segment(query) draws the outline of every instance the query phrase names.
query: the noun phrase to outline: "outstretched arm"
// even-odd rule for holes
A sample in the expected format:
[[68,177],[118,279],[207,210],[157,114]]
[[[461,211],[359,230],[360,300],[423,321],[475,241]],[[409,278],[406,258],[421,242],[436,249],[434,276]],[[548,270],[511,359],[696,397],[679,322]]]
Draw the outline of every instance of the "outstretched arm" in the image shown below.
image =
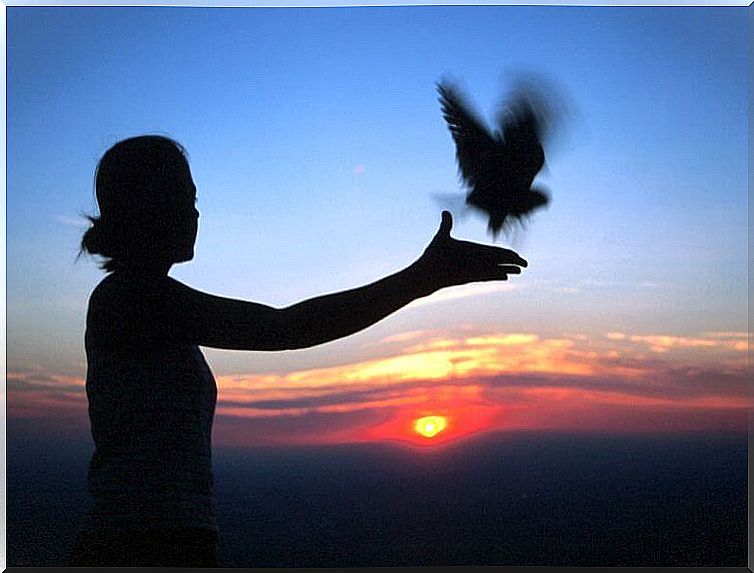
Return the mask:
[[173,299],[185,317],[184,332],[195,344],[230,349],[259,350],[283,350],[309,347],[353,334],[377,322],[414,300],[431,294],[444,287],[480,281],[506,280],[508,275],[520,273],[527,263],[512,250],[455,240],[450,235],[453,220],[447,211],[442,214],[442,223],[431,243],[417,261],[401,271],[363,287],[314,298],[280,309],[258,304],[212,296],[173,282]]

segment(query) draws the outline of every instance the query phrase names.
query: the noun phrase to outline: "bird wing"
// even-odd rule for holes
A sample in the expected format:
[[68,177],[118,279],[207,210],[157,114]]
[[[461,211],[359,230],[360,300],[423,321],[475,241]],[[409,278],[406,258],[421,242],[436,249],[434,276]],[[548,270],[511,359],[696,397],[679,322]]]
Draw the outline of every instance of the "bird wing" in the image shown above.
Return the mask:
[[539,79],[530,78],[525,80],[520,78],[502,105],[498,117],[498,123],[501,133],[511,129],[514,135],[516,131],[525,130],[536,135],[538,139],[543,140],[547,138],[551,125],[557,114],[557,108],[562,108],[562,104],[558,104],[557,94],[554,87]]
[[518,183],[525,187],[529,186],[538,172],[543,168],[545,158],[541,140],[544,129],[542,118],[535,103],[525,97],[520,96],[510,100],[498,118],[500,133],[504,142],[505,149],[510,161],[516,165],[516,172],[523,179]]
[[498,117],[499,128],[504,140],[507,145],[513,145],[531,142],[535,144],[539,144],[542,135],[543,127],[533,103],[523,98],[517,98],[508,102]]
[[489,159],[491,155],[497,155],[501,153],[500,144],[483,124],[469,109],[456,89],[450,85],[440,83],[437,87],[440,96],[439,100],[442,107],[442,112],[456,145],[456,156],[461,176],[472,186],[485,178],[485,171],[489,168]]

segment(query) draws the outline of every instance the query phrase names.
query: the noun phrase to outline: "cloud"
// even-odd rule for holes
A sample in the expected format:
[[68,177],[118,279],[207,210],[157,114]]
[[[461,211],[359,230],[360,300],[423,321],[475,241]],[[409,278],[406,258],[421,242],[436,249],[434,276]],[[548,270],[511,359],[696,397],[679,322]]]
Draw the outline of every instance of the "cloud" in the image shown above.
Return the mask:
[[29,389],[44,388],[53,389],[60,392],[65,391],[81,392],[84,387],[84,380],[80,377],[50,373],[41,367],[24,371],[12,371],[6,372],[6,380],[10,387],[29,390]]
[[[609,431],[608,419],[599,413],[608,410],[619,412],[615,430],[673,429],[661,419],[660,411],[672,412],[679,429],[715,425],[700,419],[701,412],[711,412],[718,426],[735,425],[739,411],[748,407],[747,369],[730,357],[741,353],[736,347],[710,337],[682,337],[612,333],[596,338],[581,334],[559,337],[545,337],[532,333],[491,333],[454,338],[416,331],[391,341],[421,342],[404,347],[398,355],[330,368],[294,372],[276,377],[236,377],[232,388],[229,380],[219,379],[222,399],[218,414],[258,419],[282,416],[292,422],[299,417],[339,415],[357,412],[370,418],[388,417],[374,427],[339,431],[339,439],[349,441],[384,439],[411,440],[410,421],[421,413],[450,415],[455,421],[455,435],[486,429],[514,428],[541,429],[557,427],[565,430],[597,424],[579,418],[593,416]],[[646,350],[657,343],[668,347],[668,352],[662,355]],[[652,423],[642,421],[642,413],[651,414]],[[731,419],[724,418],[722,411],[730,411]],[[545,411],[552,413],[547,420],[541,413]],[[244,390],[254,387],[253,395]]]
[[[447,439],[495,429],[540,429],[626,431],[740,428],[740,413],[752,404],[748,392],[747,337],[725,333],[708,333],[690,336],[612,332],[597,336],[578,334],[550,337],[528,332],[489,332],[445,337],[436,332],[410,331],[381,339],[392,345],[389,356],[325,368],[299,370],[278,374],[238,374],[218,377],[218,443],[234,444],[327,443],[372,440],[419,440],[411,429],[412,420],[421,415],[442,415],[448,417]],[[86,404],[83,379],[33,369],[7,372],[9,417],[45,419],[73,412],[85,420]],[[229,432],[243,423],[249,428],[243,440]],[[663,412],[678,426],[662,420]]]
[[54,374],[39,368],[26,371],[11,371],[6,373],[6,384],[7,414],[9,419],[29,418],[38,419],[46,419],[75,416],[84,420],[86,415],[86,397],[84,391],[84,381],[78,377]]
[[[711,372],[721,377],[744,372],[741,361],[734,359],[743,352],[738,346],[724,341],[693,337],[673,337],[665,335],[616,335],[612,333],[603,340],[577,335],[566,337],[544,337],[531,333],[499,333],[457,338],[431,337],[418,344],[407,346],[392,356],[333,367],[292,372],[280,375],[241,375],[220,377],[219,384],[229,394],[237,393],[275,399],[292,396],[306,398],[336,391],[402,386],[418,380],[431,381],[495,375],[547,374],[555,376],[581,376],[587,378],[615,378],[623,380],[653,379],[661,375],[670,378],[692,373]],[[657,345],[667,346],[669,354],[663,357],[643,351]],[[417,339],[413,334],[404,339],[412,343]],[[694,348],[694,353],[677,352]]]
[[380,424],[384,418],[384,413],[377,411],[364,412],[360,411],[332,413],[309,412],[294,416],[261,417],[251,418],[240,416],[218,415],[215,421],[213,431],[213,442],[220,446],[241,448],[315,444],[336,444],[356,441],[353,437],[353,433],[365,428]]
[[87,219],[83,217],[79,218],[73,218],[69,216],[59,215],[55,215],[54,218],[57,222],[67,226],[73,227],[79,229],[84,229],[88,227],[90,223]]
[[702,336],[716,338],[724,338],[745,339],[749,340],[751,336],[750,333],[742,331],[718,331],[716,332],[707,332],[702,334]]
[[378,343],[383,344],[405,342],[413,340],[425,336],[427,336],[428,332],[423,330],[416,330],[412,331],[408,331],[384,337],[379,340]]
[[410,303],[407,307],[419,307],[433,304],[444,303],[453,300],[477,296],[483,296],[493,294],[518,290],[522,288],[520,284],[504,283],[483,284],[475,283],[455,287],[447,288],[437,292],[427,297],[417,299]]
[[665,289],[672,288],[672,285],[648,281],[621,281],[599,280],[584,280],[579,283],[580,286],[585,289],[618,289],[631,288],[654,289]]
[[692,349],[707,348],[728,349],[739,352],[748,352],[748,340],[741,339],[741,337],[732,337],[732,339],[725,339],[730,337],[712,336],[690,337],[666,335],[635,335],[628,338],[632,342],[641,343],[647,345],[649,349],[655,352],[665,352],[673,348],[682,349]]
[[469,346],[499,346],[520,345],[536,343],[540,340],[540,336],[533,334],[523,334],[514,333],[510,334],[496,335],[465,338],[465,344]]

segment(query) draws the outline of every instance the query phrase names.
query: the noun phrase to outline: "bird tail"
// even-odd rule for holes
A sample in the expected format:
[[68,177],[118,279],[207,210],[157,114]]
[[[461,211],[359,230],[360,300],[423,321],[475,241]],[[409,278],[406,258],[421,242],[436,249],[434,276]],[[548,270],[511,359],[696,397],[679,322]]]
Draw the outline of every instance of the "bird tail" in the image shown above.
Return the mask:
[[550,201],[550,197],[548,192],[541,188],[531,188],[528,192],[521,194],[517,199],[517,210],[520,215],[527,215],[533,211],[549,205]]
[[506,214],[493,213],[489,213],[488,230],[492,237],[493,241],[496,240],[501,230],[506,234],[510,231],[511,223]]

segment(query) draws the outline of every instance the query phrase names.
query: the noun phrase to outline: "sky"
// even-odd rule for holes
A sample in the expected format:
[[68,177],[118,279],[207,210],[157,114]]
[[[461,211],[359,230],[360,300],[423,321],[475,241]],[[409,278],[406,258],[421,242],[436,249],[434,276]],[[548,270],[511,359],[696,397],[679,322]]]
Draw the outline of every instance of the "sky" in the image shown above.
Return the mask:
[[[551,191],[552,205],[534,215],[523,231],[497,242],[518,250],[530,267],[505,283],[456,286],[415,302],[362,333],[312,349],[275,353],[204,350],[220,387],[215,443],[238,446],[390,441],[425,447],[491,430],[531,429],[595,432],[745,431],[747,404],[747,67],[746,8],[633,8],[502,6],[313,8],[7,8],[7,378],[9,419],[43,433],[86,428],[84,330],[87,296],[103,276],[93,259],[76,256],[87,213],[97,213],[92,180],[98,158],[121,138],[147,133],[168,134],[187,148],[201,213],[195,260],[173,268],[171,276],[207,292],[279,306],[372,282],[415,261],[437,230],[443,205],[437,195],[465,196],[457,175],[453,143],[440,113],[434,84],[445,77],[455,79],[484,118],[492,118],[518,74],[545,77],[562,112],[540,181]],[[484,221],[455,207],[454,237],[490,243]],[[447,427],[430,439],[417,434],[414,421],[424,416],[442,416]]]

